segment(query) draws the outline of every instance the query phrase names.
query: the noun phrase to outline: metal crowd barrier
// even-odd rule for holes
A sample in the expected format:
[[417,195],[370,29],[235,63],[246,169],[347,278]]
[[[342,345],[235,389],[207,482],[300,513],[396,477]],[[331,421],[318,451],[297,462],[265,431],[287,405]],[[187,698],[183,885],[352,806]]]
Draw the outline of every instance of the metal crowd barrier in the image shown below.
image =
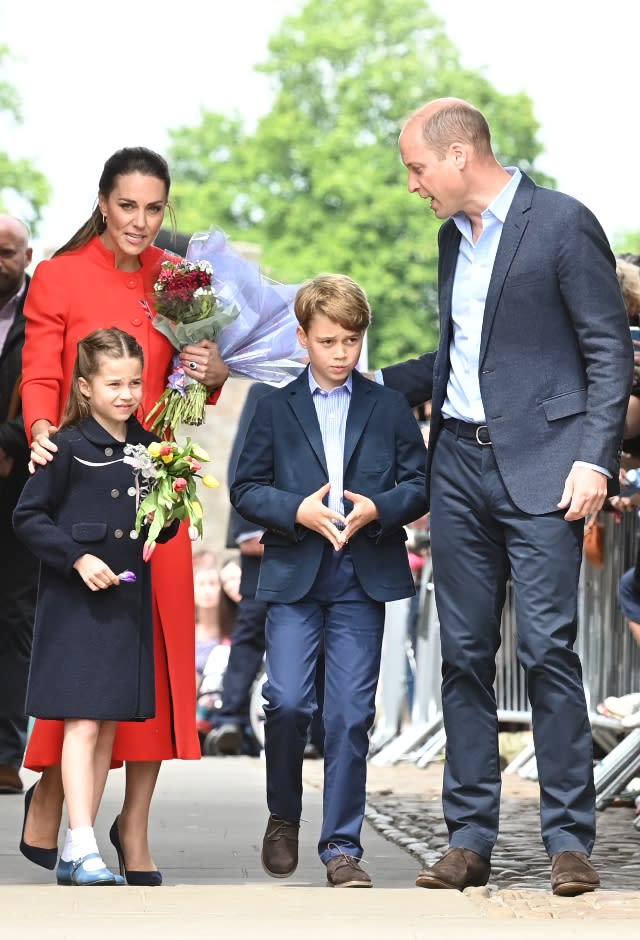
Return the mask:
[[[619,521],[613,513],[603,513],[605,564],[599,571],[584,560],[580,579],[578,640],[576,646],[582,662],[584,684],[594,740],[606,755],[595,769],[597,805],[600,810],[640,771],[640,727],[627,733],[619,721],[601,715],[596,707],[607,696],[619,696],[640,691],[640,648],[635,642],[617,605],[618,581],[623,572],[634,565],[640,533],[638,513],[625,513]],[[410,760],[423,767],[440,755],[446,741],[441,712],[439,622],[435,604],[430,565],[425,564],[420,585],[419,610],[415,640],[412,644],[408,635],[408,601],[388,605],[381,671],[379,717],[371,741],[370,762],[381,765]],[[509,584],[502,622],[502,644],[497,656],[495,690],[499,721],[531,726],[531,714],[527,696],[525,673],[517,662],[514,603]],[[530,744],[504,770],[536,779],[535,750]],[[407,717],[407,649],[415,664],[413,701]]]

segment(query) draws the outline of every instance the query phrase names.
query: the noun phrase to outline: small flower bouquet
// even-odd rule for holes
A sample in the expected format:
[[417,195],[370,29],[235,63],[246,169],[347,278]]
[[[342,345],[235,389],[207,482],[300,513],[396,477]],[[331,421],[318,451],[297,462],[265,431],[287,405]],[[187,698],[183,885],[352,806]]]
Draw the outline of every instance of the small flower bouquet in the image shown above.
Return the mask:
[[[239,315],[237,306],[220,304],[212,284],[212,266],[205,260],[194,262],[174,259],[162,262],[159,276],[154,285],[154,302],[156,313],[153,319],[153,326],[166,336],[178,351],[188,344],[195,344],[204,339],[216,341],[222,329]],[[164,392],[146,417],[147,422],[153,419],[151,428],[162,436],[175,436],[175,430],[180,423],[197,426],[203,423],[209,390],[203,383],[186,375],[176,355],[173,369]]]
[[[153,303],[157,312],[152,316],[154,326],[167,337],[178,350],[206,339],[217,343],[221,356],[233,374],[279,386],[287,383],[302,371],[307,361],[307,353],[297,340],[297,322],[293,308],[298,285],[281,284],[265,276],[258,265],[242,257],[230,247],[226,235],[219,229],[213,228],[207,232],[195,233],[190,239],[186,261],[175,257],[162,263],[160,273],[154,286]],[[176,355],[167,387],[146,418],[153,419],[152,427],[161,437],[174,438],[179,424],[198,425],[203,423],[209,392],[205,385],[186,375]]]
[[180,445],[175,442],[153,442],[147,446],[140,444],[129,444],[124,447],[124,462],[132,466],[135,480],[137,511],[135,529],[138,534],[146,522],[149,526],[143,551],[143,560],[148,561],[153,553],[158,535],[164,526],[176,519],[189,521],[189,536],[193,541],[202,536],[203,522],[203,509],[196,491],[196,479],[200,478],[205,486],[215,488],[220,485],[214,477],[201,474],[202,464],[210,459],[207,453],[188,437],[185,444]]

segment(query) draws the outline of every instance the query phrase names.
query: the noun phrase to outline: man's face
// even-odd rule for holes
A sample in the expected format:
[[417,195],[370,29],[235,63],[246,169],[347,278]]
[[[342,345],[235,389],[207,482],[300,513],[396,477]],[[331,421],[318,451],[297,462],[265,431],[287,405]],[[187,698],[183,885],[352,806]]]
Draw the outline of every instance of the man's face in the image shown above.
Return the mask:
[[31,262],[32,250],[27,244],[26,234],[19,224],[10,219],[6,220],[0,218],[0,304],[4,303],[16,293],[22,284],[25,272]]
[[437,218],[445,219],[461,210],[462,182],[455,160],[455,155],[452,150],[442,157],[429,148],[424,139],[420,120],[407,124],[400,137],[399,144],[401,156],[408,172],[408,188],[411,193],[417,193],[421,198],[430,200],[430,206]]

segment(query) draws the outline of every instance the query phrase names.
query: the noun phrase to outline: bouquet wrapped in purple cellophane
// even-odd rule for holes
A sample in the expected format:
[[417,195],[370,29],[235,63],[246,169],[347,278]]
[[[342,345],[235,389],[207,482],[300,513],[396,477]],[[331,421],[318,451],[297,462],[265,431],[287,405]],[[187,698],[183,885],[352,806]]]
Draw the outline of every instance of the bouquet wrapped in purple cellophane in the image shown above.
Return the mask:
[[298,324],[293,311],[294,300],[300,285],[288,285],[277,283],[263,274],[258,265],[242,257],[229,246],[225,233],[213,227],[209,232],[197,232],[191,237],[187,251],[187,259],[192,262],[207,260],[213,268],[212,284],[220,305],[224,308],[238,308],[239,314],[222,329],[217,338],[220,354],[232,373],[276,386],[283,386],[300,374],[307,362],[307,351],[297,342],[296,331]]

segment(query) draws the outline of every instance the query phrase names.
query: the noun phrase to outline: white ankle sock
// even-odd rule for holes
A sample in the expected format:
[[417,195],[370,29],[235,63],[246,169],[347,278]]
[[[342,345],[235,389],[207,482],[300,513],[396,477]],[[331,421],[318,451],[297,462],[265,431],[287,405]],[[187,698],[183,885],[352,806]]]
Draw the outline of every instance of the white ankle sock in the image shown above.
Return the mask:
[[89,826],[73,829],[69,828],[66,835],[65,842],[61,856],[62,860],[67,862],[77,860],[90,854],[97,853],[98,858],[89,859],[85,864],[86,869],[90,871],[94,871],[100,868],[104,867],[104,862],[100,856],[93,828]]

